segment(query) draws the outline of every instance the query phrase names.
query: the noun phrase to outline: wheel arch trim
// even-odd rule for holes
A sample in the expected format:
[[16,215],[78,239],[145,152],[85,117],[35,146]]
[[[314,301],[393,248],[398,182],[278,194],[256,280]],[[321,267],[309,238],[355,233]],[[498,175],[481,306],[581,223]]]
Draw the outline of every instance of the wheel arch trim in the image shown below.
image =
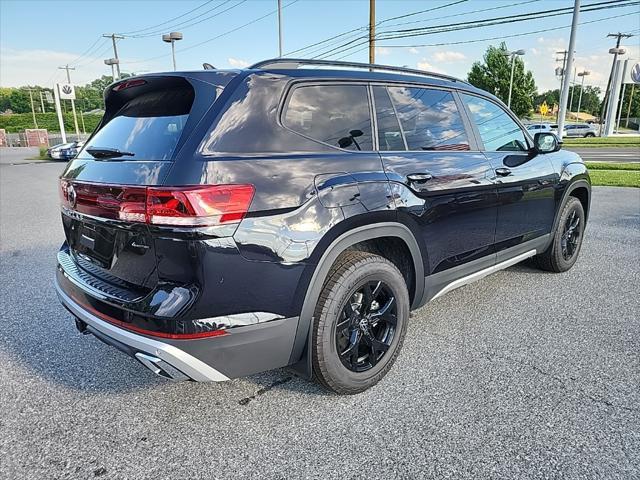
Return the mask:
[[323,286],[331,267],[340,254],[355,244],[368,240],[384,237],[396,237],[402,240],[407,245],[413,261],[415,277],[415,293],[412,308],[419,304],[425,286],[424,265],[420,248],[411,230],[403,224],[394,222],[383,222],[360,226],[342,234],[331,243],[323,253],[314,271],[306,291],[299,319],[298,327],[291,355],[291,363],[298,372],[307,376],[311,375],[311,359],[308,347],[311,338],[313,314]]

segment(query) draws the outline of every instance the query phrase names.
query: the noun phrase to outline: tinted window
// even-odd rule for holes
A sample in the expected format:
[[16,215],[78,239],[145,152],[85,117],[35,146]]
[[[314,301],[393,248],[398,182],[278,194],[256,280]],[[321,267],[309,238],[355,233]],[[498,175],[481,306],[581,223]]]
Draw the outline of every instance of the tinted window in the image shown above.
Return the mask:
[[345,85],[335,86],[328,85],[324,86],[304,86],[295,89],[289,100],[283,121],[284,125],[297,132],[330,145],[351,150],[372,150],[372,131],[367,90],[366,86],[356,85]]
[[94,158],[86,150],[92,148],[103,148],[116,149],[134,154],[125,158],[133,160],[166,160],[171,159],[188,117],[193,102],[194,94],[191,88],[186,88],[151,92],[135,97],[124,105],[112,119],[95,134],[85,146],[79,157],[84,158]]
[[469,145],[464,125],[451,92],[440,90],[419,88],[397,87],[389,87],[389,92],[394,103],[404,132],[408,148],[412,150],[469,150]]
[[463,100],[467,105],[476,124],[483,142],[486,151],[522,151],[527,150],[527,143],[523,132],[519,126],[507,113],[507,112],[496,104],[482,98],[463,94],[462,96]]
[[402,134],[396,114],[385,87],[377,86],[373,88],[374,101],[376,109],[376,114],[378,134],[379,149],[383,151],[394,150],[406,150]]

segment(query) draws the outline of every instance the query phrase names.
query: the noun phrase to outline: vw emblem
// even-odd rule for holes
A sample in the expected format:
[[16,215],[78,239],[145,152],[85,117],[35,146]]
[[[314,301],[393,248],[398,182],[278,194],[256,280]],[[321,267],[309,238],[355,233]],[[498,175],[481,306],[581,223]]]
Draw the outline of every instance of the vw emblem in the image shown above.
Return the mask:
[[68,95],[72,93],[72,89],[70,85],[63,85],[62,87],[62,91],[63,93]]
[[69,184],[67,188],[67,194],[69,203],[72,208],[75,208],[77,200],[77,195],[74,188],[72,184]]

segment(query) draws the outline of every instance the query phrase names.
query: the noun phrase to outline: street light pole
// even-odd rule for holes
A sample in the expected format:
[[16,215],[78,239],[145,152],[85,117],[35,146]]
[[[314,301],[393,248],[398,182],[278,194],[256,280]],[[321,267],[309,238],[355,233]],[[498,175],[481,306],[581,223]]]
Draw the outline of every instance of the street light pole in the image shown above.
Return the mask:
[[590,71],[585,70],[583,71],[578,73],[577,75],[582,78],[581,82],[581,86],[577,110],[577,117],[579,120],[579,116],[581,107],[581,101],[583,93],[584,87],[584,77],[590,75]]
[[110,66],[111,66],[112,74],[112,81],[115,82],[116,80],[115,67],[119,64],[119,60],[115,58],[104,59],[104,64]]
[[518,54],[521,56],[525,54],[524,50],[520,49],[520,50],[509,52],[505,52],[505,55],[510,56],[511,60],[511,71],[509,88],[508,101],[508,108],[511,108],[512,91],[514,75],[515,65],[515,58]]
[[171,43],[172,55],[173,66],[173,70],[176,71],[175,45],[175,42],[183,39],[183,34],[180,32],[171,32],[168,34],[162,34],[162,40],[167,43]]

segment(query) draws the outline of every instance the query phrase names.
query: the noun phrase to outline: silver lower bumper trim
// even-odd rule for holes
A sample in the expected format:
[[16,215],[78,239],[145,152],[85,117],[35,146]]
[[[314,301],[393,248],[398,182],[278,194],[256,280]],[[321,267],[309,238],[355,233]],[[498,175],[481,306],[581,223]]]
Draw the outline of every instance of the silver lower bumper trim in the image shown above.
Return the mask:
[[[228,377],[191,355],[176,347],[120,328],[109,323],[88,312],[79,305],[62,290],[56,280],[56,289],[59,299],[73,315],[105,335],[148,355],[143,359],[156,358],[168,364],[193,380],[201,382],[208,382],[213,381],[217,382],[229,380]],[[153,371],[149,364],[142,363]]]

